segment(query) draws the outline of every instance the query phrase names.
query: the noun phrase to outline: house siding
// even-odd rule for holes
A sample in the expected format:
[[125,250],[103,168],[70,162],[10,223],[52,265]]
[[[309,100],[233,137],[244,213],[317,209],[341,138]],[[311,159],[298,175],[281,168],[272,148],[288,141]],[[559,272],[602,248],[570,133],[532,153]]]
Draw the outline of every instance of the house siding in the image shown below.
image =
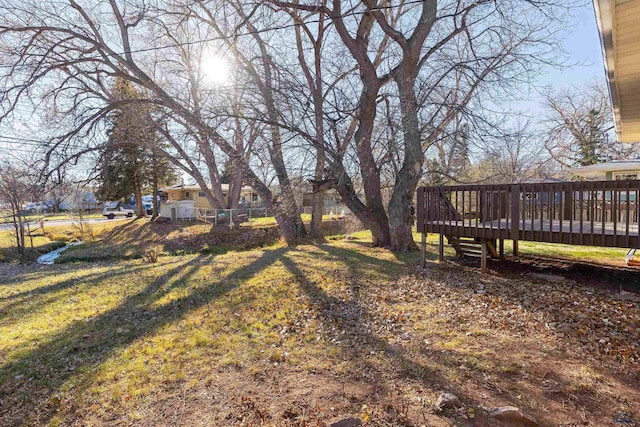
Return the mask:
[[[204,192],[191,188],[189,189],[174,189],[168,191],[168,199],[173,201],[182,200],[193,200],[195,203],[194,207],[197,209],[213,209],[208,200],[204,195]],[[247,204],[254,203],[252,204],[260,203],[260,199],[254,191],[243,190],[241,193],[241,204],[243,197]],[[225,200],[228,194],[224,193]]]

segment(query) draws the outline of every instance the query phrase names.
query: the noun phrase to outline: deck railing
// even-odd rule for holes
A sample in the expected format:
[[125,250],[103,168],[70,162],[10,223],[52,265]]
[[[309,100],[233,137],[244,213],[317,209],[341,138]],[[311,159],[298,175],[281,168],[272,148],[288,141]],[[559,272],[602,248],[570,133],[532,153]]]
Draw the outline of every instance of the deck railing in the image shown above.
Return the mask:
[[559,243],[633,248],[640,247],[638,232],[640,193],[640,181],[636,180],[620,181],[596,181],[494,185],[470,185],[423,187],[418,189],[417,219],[419,232],[492,239],[526,240]]

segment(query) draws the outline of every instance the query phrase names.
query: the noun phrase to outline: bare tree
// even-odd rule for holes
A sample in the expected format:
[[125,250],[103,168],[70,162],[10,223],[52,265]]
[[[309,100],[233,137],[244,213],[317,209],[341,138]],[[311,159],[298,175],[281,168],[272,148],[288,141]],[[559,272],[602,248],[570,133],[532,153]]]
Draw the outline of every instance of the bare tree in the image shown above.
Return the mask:
[[[531,1],[402,1],[398,2],[367,0],[345,2],[334,0],[329,4],[276,1],[272,4],[287,10],[301,10],[324,14],[332,21],[334,31],[357,66],[360,88],[352,114],[358,119],[352,142],[365,200],[360,198],[354,184],[355,178],[347,173],[348,166],[344,164],[346,149],[330,152],[332,159],[327,178],[317,186],[330,185],[336,188],[347,205],[372,231],[375,245],[387,246],[395,250],[407,250],[416,248],[412,236],[410,206],[424,164],[424,151],[441,137],[452,121],[461,114],[474,98],[490,89],[494,91],[506,90],[527,80],[539,65],[552,60],[558,20],[567,2]],[[394,101],[400,116],[401,140],[394,155],[398,158],[391,195],[386,206],[382,191],[382,172],[388,157],[380,156],[375,144],[375,132],[379,111],[378,103],[385,95]]]
[[[206,189],[205,169],[211,182],[215,182],[219,162],[229,158],[275,214],[287,242],[294,244],[307,232],[300,218],[289,174],[307,145],[314,148],[316,188],[334,187],[344,202],[372,232],[375,245],[401,250],[414,249],[409,206],[422,173],[425,151],[446,132],[450,124],[481,94],[500,94],[527,80],[539,64],[553,59],[556,24],[567,2],[524,0],[478,0],[418,1],[361,0],[237,2],[185,0],[149,3],[139,0],[78,2],[71,0],[26,5],[18,0],[0,0],[0,50],[7,65],[0,72],[0,99],[6,119],[25,98],[35,99],[59,120],[60,134],[49,148],[73,158],[94,149],[102,118],[118,105],[107,96],[113,78],[127,79],[145,95],[137,102],[155,105],[157,124],[170,145],[162,154],[195,178],[213,203],[220,198]],[[243,90],[235,109],[212,108],[235,98],[221,87],[203,91],[197,65],[208,47],[221,52],[238,65],[234,79],[241,79]],[[241,137],[242,148],[220,122],[233,117],[265,126]],[[315,96],[292,97],[287,81],[298,75],[316,90]],[[314,59],[289,54],[300,42],[305,28],[313,30],[305,36],[314,53]],[[266,154],[268,173],[261,175],[249,154]],[[226,124],[240,131],[249,127]]]
[[470,137],[468,124],[462,120],[465,117],[461,115],[454,122],[449,125],[449,129],[437,140],[432,144],[430,148],[435,154],[432,159],[428,159],[425,169],[426,184],[431,185],[442,185],[462,183],[469,183],[472,179],[469,175],[471,163],[471,146],[469,142]]
[[[295,36],[298,61],[306,81],[313,107],[313,133],[316,137],[311,141],[315,148],[316,159],[313,174],[313,180],[323,180],[326,166],[325,142],[324,91],[326,86],[323,79],[324,71],[322,65],[322,49],[324,45],[326,25],[326,14],[312,12],[312,16],[318,19],[314,29],[304,23],[310,17],[302,18],[298,10],[293,9],[289,11],[295,23]],[[322,217],[324,210],[324,192],[314,192],[312,203],[312,215],[310,231],[311,236],[317,237],[321,235]],[[326,6],[327,0],[322,0],[321,5]],[[307,50],[311,50],[311,55],[306,54]]]
[[616,143],[613,131],[613,119],[607,90],[605,86],[595,83],[591,83],[582,87],[576,87],[555,91],[546,89],[544,105],[547,112],[547,128],[544,139],[545,147],[553,159],[563,167],[584,166],[607,161],[624,158],[634,155],[635,146]]
[[72,226],[79,236],[82,241],[93,241],[95,238],[95,231],[86,214],[85,206],[86,200],[86,191],[84,183],[76,183],[70,185],[71,189],[71,193],[69,198],[71,203],[71,209],[73,221]]
[[55,212],[59,212],[72,196],[74,192],[74,185],[69,175],[68,168],[66,167],[61,167],[53,171],[49,175],[44,188],[44,195],[45,201],[51,208]]
[[482,154],[479,160],[472,168],[472,180],[485,183],[520,183],[535,180],[549,178],[551,171],[549,167],[550,160],[540,140],[540,135],[531,129],[531,123],[529,121],[515,123],[512,128],[494,135],[486,140],[483,145]]
[[[134,100],[140,104],[146,103],[158,107],[158,127],[172,147],[161,153],[193,176],[207,194],[211,195],[199,166],[202,161],[211,172],[217,168],[216,149],[233,159],[245,174],[245,181],[255,189],[269,208],[275,208],[278,221],[287,242],[296,243],[305,233],[290,186],[282,152],[283,141],[278,126],[270,127],[270,157],[280,186],[275,193],[246,164],[246,152],[240,152],[231,140],[218,129],[217,124],[201,113],[193,99],[192,83],[182,47],[188,44],[171,36],[182,22],[185,34],[202,22],[226,36],[217,16],[207,22],[209,13],[216,14],[215,4],[185,1],[157,8],[141,1],[77,2],[73,0],[28,5],[17,1],[5,0],[0,3],[0,48],[6,64],[0,77],[3,89],[0,93],[4,119],[9,119],[16,107],[28,97],[35,98],[60,120],[60,128],[66,127],[49,147],[50,152],[58,152],[68,160],[95,150],[100,145],[101,121],[118,103],[109,98],[109,88],[115,77],[130,81],[146,98]],[[251,55],[242,60],[245,70],[259,87],[265,111],[272,121],[277,114],[270,85],[274,83],[272,62],[267,52],[267,45],[257,34],[250,42],[256,49],[258,60]],[[252,25],[244,11],[239,6],[229,3],[236,16],[246,20],[245,26]],[[192,18],[179,21],[192,8],[203,12],[201,19]],[[170,16],[178,16],[170,29],[163,24]],[[241,54],[237,47],[232,53]]]
[[[24,209],[28,201],[38,200],[41,193],[40,186],[37,181],[37,174],[30,168],[25,165],[17,166],[4,161],[0,166],[0,198],[4,203],[8,205],[14,232],[16,247],[22,260],[26,258],[26,237],[30,237],[31,235],[27,214]],[[31,245],[33,248],[33,242],[31,239]]]

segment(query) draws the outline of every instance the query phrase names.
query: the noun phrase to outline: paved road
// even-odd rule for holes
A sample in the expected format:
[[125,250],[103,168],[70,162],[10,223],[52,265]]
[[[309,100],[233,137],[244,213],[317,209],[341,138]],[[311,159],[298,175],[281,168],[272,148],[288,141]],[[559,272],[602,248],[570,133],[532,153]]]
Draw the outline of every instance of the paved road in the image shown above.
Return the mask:
[[[132,218],[121,217],[117,217],[111,220],[106,218],[91,218],[86,220],[87,223],[92,224],[128,220],[132,220]],[[75,221],[72,219],[59,220],[55,220],[47,221],[45,218],[45,230],[47,226],[59,226],[70,225]],[[0,230],[6,230],[13,229],[13,223],[6,223],[4,224],[0,224]],[[39,228],[39,221],[31,222],[30,223],[31,228]]]

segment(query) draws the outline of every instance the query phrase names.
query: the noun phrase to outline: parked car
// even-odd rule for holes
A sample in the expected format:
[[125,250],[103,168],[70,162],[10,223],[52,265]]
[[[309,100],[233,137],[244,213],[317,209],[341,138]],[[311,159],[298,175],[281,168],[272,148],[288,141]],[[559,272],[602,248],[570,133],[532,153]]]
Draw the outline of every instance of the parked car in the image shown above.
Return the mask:
[[136,213],[132,207],[118,204],[114,207],[110,207],[106,205],[103,209],[103,215],[109,219],[113,219],[117,216],[121,216],[132,217]]
[[51,207],[45,203],[41,202],[31,202],[26,205],[24,210],[28,213],[32,214],[49,212],[51,211]]
[[153,210],[152,203],[150,202],[143,202],[142,205],[147,215],[151,215],[152,213],[152,208]]

